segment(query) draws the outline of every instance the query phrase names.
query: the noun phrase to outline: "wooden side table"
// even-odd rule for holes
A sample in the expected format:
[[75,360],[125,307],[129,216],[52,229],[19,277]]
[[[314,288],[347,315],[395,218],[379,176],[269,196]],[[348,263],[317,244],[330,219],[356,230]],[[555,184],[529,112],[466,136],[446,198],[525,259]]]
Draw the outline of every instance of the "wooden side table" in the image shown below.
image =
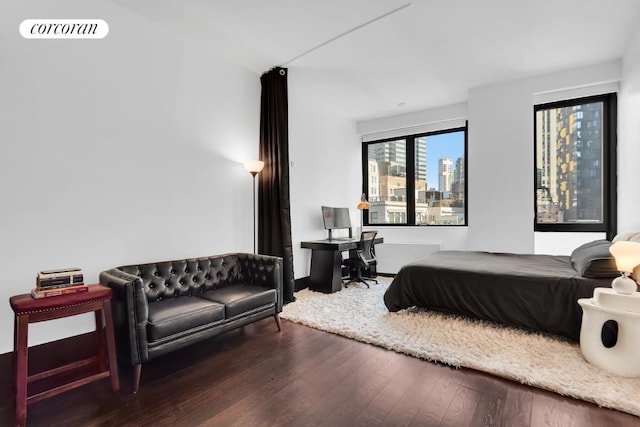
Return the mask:
[[[113,391],[119,391],[119,384],[111,308],[112,289],[98,284],[90,285],[87,292],[37,299],[32,298],[29,293],[10,297],[10,304],[15,314],[14,327],[13,380],[16,421],[16,425],[24,426],[26,422],[27,405],[103,378],[110,377]],[[92,357],[32,375],[28,371],[28,324],[61,318],[89,312],[95,312],[97,347],[97,355]],[[97,364],[100,372],[29,396],[27,390],[29,383],[87,366]],[[105,331],[106,335],[106,353],[105,350]]]

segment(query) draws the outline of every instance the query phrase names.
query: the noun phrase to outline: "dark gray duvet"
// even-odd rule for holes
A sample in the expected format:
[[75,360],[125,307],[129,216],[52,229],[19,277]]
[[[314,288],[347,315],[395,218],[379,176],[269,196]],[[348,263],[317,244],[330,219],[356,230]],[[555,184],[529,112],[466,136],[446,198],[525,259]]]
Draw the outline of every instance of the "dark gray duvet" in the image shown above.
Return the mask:
[[578,341],[582,315],[581,307],[577,304],[577,299],[592,297],[594,287],[609,287],[612,279],[583,278],[574,268],[569,256],[533,255],[461,251],[441,251],[404,266],[398,273],[385,293],[384,302],[388,309],[393,312],[414,306],[472,317],[559,335]]

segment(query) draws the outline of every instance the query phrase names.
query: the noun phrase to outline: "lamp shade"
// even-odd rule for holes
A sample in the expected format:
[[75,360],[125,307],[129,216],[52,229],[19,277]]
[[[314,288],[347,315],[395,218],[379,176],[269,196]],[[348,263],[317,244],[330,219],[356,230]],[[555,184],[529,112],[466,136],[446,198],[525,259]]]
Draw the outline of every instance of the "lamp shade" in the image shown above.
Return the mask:
[[610,246],[609,251],[614,257],[619,271],[629,273],[633,271],[636,266],[640,264],[640,242],[624,241],[617,241]]
[[259,160],[248,160],[250,161],[245,161],[243,164],[246,170],[252,174],[254,175],[260,172],[261,172],[264,167],[264,162]]
[[361,200],[357,206],[357,209],[360,210],[366,210],[370,209],[370,204],[366,199],[366,197],[364,193],[363,193],[361,197]]

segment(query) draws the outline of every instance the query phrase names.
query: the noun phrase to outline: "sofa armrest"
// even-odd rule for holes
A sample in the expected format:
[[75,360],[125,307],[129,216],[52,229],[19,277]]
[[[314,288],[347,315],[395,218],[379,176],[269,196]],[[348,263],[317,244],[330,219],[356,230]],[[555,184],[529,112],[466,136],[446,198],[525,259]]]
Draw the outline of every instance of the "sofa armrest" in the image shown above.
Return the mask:
[[148,303],[142,281],[139,277],[115,268],[100,273],[99,278],[100,283],[111,288],[113,292],[112,305],[114,330],[118,344],[119,356],[131,364],[131,366],[139,364],[144,361],[148,360],[148,351],[146,329],[148,318]]
[[241,274],[245,281],[249,284],[276,290],[277,296],[277,312],[281,312],[283,303],[283,261],[281,257],[267,255],[239,253],[237,255],[240,262]]

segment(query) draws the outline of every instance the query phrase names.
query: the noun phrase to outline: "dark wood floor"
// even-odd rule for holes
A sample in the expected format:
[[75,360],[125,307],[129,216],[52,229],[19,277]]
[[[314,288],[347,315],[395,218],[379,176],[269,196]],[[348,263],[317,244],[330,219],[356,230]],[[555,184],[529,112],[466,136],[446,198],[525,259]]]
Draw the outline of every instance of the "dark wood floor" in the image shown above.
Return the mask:
[[[640,418],[470,370],[453,368],[424,361],[285,321],[279,334],[272,319],[265,320],[153,361],[143,367],[140,391],[135,395],[129,394],[131,370],[121,367],[122,391],[114,394],[107,379],[28,406],[27,424],[33,426],[335,426],[588,426],[640,426]],[[90,334],[32,348],[31,365],[51,365],[88,353]],[[0,426],[10,426],[14,422],[10,381],[11,365],[10,354],[0,355]]]

